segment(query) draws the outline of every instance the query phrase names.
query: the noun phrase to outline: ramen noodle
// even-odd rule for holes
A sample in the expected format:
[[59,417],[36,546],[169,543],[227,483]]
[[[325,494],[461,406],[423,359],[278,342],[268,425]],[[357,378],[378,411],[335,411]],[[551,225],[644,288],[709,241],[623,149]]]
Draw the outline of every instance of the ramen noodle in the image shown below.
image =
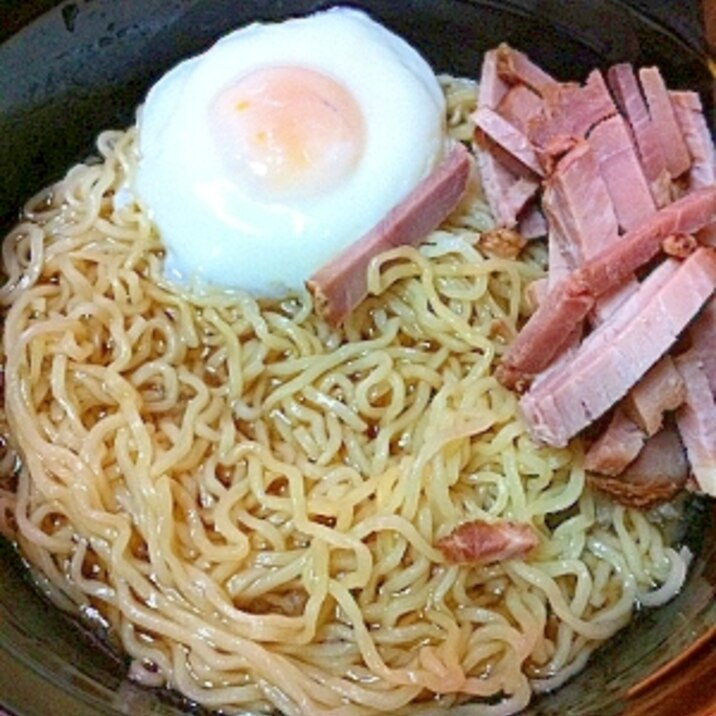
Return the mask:
[[[171,687],[192,701],[226,713],[279,711],[286,714],[367,714],[470,704],[470,714],[513,714],[527,705],[533,693],[555,688],[582,668],[592,652],[630,620],[638,604],[655,606],[669,600],[683,583],[688,552],[676,552],[668,536],[681,515],[675,505],[645,513],[614,504],[586,487],[579,439],[563,450],[536,447],[528,438],[516,412],[517,400],[491,373],[529,311],[524,290],[545,268],[545,247],[534,243],[515,261],[484,254],[478,239],[493,224],[476,186],[450,220],[418,247],[394,249],[373,261],[369,275],[370,295],[337,331],[315,316],[308,293],[270,302],[230,292],[187,295],[162,278],[162,245],[147,216],[126,191],[136,163],[135,130],[105,132],[98,138],[99,159],[74,167],[61,182],[31,200],[3,248],[4,447],[0,509],[2,533],[16,543],[40,585],[57,605],[83,617],[128,656],[130,677],[143,685]],[[541,541],[528,557],[481,566],[449,565],[434,544],[456,526],[474,519],[507,519],[532,525]],[[452,135],[469,141],[475,84],[443,77]]]

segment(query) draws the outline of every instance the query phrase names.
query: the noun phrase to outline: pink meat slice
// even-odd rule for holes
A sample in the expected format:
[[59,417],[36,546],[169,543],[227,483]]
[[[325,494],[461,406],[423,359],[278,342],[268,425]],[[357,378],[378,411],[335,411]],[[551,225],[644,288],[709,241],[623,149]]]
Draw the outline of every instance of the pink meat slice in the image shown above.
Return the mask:
[[593,151],[620,226],[625,231],[632,230],[656,211],[656,206],[634,147],[627,124],[621,116],[616,115],[598,124],[590,133],[588,141]]
[[497,72],[499,77],[509,85],[525,85],[540,96],[544,95],[558,88],[559,82],[532,61],[523,53],[512,48],[503,42],[497,49]]
[[686,401],[677,413],[677,425],[686,450],[693,474],[700,489],[710,495],[716,497],[716,402],[702,361],[696,351],[690,350],[676,358],[676,365],[683,378],[686,389]]
[[[685,91],[681,92],[669,92],[675,112],[676,118],[685,140],[691,159],[691,166],[688,173],[688,189],[690,190],[711,186],[716,183],[716,156],[712,139],[699,96],[696,92]],[[706,228],[700,232],[698,237],[701,242],[716,247],[716,225]]]
[[578,86],[563,84],[555,91],[548,94],[545,98],[545,114],[531,122],[528,135],[547,170],[551,170],[554,160],[571,149],[578,140],[584,139],[592,128],[603,120],[615,114],[617,111],[602,75],[597,69],[590,73],[584,86]]
[[625,413],[621,408],[617,407],[607,428],[602,434],[590,447],[585,456],[584,466],[586,470],[604,475],[616,476],[623,472],[626,467],[637,458],[643,447],[647,436]]
[[455,208],[464,194],[471,168],[471,159],[469,153],[461,143],[455,143],[440,164],[369,232],[337,255],[315,273],[307,282],[307,287],[314,297],[317,312],[333,325],[338,325],[367,294],[367,269],[372,258],[393,247],[408,244],[417,244],[439,225]]
[[530,525],[508,521],[502,521],[491,523],[479,520],[461,524],[448,535],[438,540],[436,546],[440,549],[449,564],[483,564],[501,561],[523,556],[536,547],[539,541],[537,535]]
[[672,358],[667,355],[662,358],[650,369],[629,394],[625,408],[636,423],[649,435],[653,435],[662,428],[664,413],[676,410],[683,402],[685,398],[685,389],[680,375],[674,365]]
[[581,141],[559,161],[553,174],[546,180],[543,198],[543,208],[551,225],[555,227],[554,238],[561,243],[561,251],[573,269],[598,254],[602,249],[615,243],[619,235],[619,228],[609,193],[600,172],[596,157],[588,142]]
[[690,189],[696,189],[710,186],[716,183],[716,158],[712,139],[699,95],[695,92],[687,91],[673,91],[669,93],[677,121],[687,146],[691,162],[688,176]]
[[518,221],[518,230],[523,237],[528,240],[545,236],[549,230],[544,215],[535,202],[524,209]]
[[689,332],[693,349],[701,361],[712,391],[716,396],[716,300],[712,300],[705,307],[697,319],[690,328]]
[[658,132],[650,117],[648,109],[643,97],[635,74],[631,65],[625,63],[612,66],[608,72],[608,82],[620,109],[628,121],[635,141],[643,170],[653,197],[658,207],[664,206],[670,202],[670,179],[667,169]]
[[540,442],[559,447],[565,446],[569,439],[602,415],[626,394],[661,356],[665,354],[691,320],[711,297],[716,286],[716,251],[702,247],[682,263],[669,258],[660,265],[640,284],[639,289],[612,317],[589,335],[580,346],[573,360],[556,371],[547,371],[536,380],[528,393],[521,398],[520,405],[525,422],[532,437]]
[[649,109],[651,119],[660,139],[666,167],[672,178],[677,178],[689,170],[691,162],[688,150],[682,133],[677,121],[670,96],[662,76],[657,67],[650,67],[639,70],[639,77]]
[[716,186],[692,192],[657,212],[638,228],[624,235],[618,243],[608,248],[557,283],[522,329],[504,356],[496,372],[498,379],[508,388],[524,387],[537,374],[547,368],[551,361],[565,346],[574,328],[578,327],[594,306],[597,298],[617,288],[632,277],[635,271],[658,254],[663,240],[670,235],[694,233],[716,219]]
[[478,129],[483,134],[482,145],[485,137],[501,151],[497,155],[503,165],[519,176],[543,176],[543,172],[530,141],[524,133],[493,110],[487,107],[479,107],[470,117]]
[[671,425],[647,440],[637,459],[623,472],[619,476],[589,475],[589,484],[610,495],[612,499],[629,507],[646,509],[671,499],[686,485],[689,468],[678,433]]
[[498,49],[493,49],[485,53],[481,70],[480,84],[478,90],[478,106],[496,109],[502,99],[509,90],[509,86],[498,74]]
[[539,184],[537,180],[517,177],[500,163],[499,159],[487,148],[476,143],[474,147],[483,192],[498,226],[509,228],[517,226],[524,211],[539,189]]
[[542,98],[535,92],[525,85],[518,85],[510,88],[508,92],[502,97],[496,109],[501,116],[524,133],[527,134],[530,122],[541,115],[544,110],[544,104]]

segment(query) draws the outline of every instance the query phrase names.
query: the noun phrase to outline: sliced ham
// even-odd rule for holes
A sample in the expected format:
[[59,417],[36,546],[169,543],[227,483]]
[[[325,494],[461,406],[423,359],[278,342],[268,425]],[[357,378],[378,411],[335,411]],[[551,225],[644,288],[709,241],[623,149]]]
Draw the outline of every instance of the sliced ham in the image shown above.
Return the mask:
[[661,143],[666,168],[673,179],[679,177],[688,171],[691,163],[689,153],[682,133],[676,118],[670,96],[662,76],[657,67],[650,67],[639,70],[639,77],[649,109],[650,116]]
[[712,391],[716,396],[716,300],[712,300],[706,306],[689,330],[693,349],[701,361]]
[[696,351],[690,350],[676,358],[676,365],[683,378],[686,389],[686,401],[677,413],[677,425],[687,452],[692,471],[700,489],[712,496],[716,496],[716,403],[703,362]]
[[617,288],[630,278],[634,272],[657,255],[664,239],[669,235],[681,233],[693,233],[713,222],[716,212],[716,187],[694,191],[657,212],[639,227],[623,236],[619,243],[606,249],[596,257],[557,283],[523,328],[504,356],[496,374],[499,380],[508,388],[525,387],[533,376],[547,368],[551,361],[565,346],[571,333],[584,319],[593,308],[597,298]]
[[483,192],[498,226],[509,228],[517,226],[520,222],[522,214],[539,189],[539,184],[537,180],[517,177],[500,163],[497,157],[488,149],[476,144],[475,151]]
[[609,494],[616,501],[629,507],[646,509],[671,499],[685,486],[688,476],[688,464],[678,435],[672,427],[667,427],[648,440],[638,457],[624,472],[617,476],[589,475],[590,485]]
[[658,132],[651,119],[632,66],[628,64],[617,64],[608,70],[608,82],[620,109],[629,123],[637,148],[643,170],[653,197],[658,207],[664,206],[670,202],[670,178],[667,169]]
[[668,258],[639,286],[639,290],[607,321],[601,325],[585,339],[568,365],[541,375],[519,402],[529,432],[535,440],[557,447],[564,447],[570,438],[601,416],[627,393],[656,361],[673,345],[679,335],[712,295],[716,286],[716,250],[701,248],[683,263]]
[[590,134],[588,141],[593,151],[620,226],[625,231],[632,230],[656,211],[656,206],[637,155],[626,123],[621,116],[615,115],[596,126]]
[[484,148],[489,149],[495,154],[504,166],[518,176],[543,176],[543,172],[530,141],[524,133],[505,119],[495,111],[487,107],[479,107],[470,117],[481,133],[479,142]]
[[485,53],[481,70],[480,84],[478,90],[478,106],[496,109],[503,98],[509,90],[509,85],[498,75],[498,50],[494,49]]
[[662,243],[667,237],[682,234],[693,234],[716,221],[716,185],[691,192],[657,212],[635,229],[625,234],[619,243],[607,249],[580,270],[580,279],[595,291],[604,292],[616,287],[659,253]]
[[601,250],[617,241],[619,230],[611,199],[601,175],[595,154],[588,142],[582,141],[557,163],[554,173],[546,180],[543,198],[543,208],[551,225],[555,227],[554,239],[562,242],[561,251],[568,259],[570,266],[576,267],[598,254]]
[[635,422],[650,436],[655,434],[662,426],[664,413],[676,410],[685,401],[685,390],[683,382],[670,356],[663,356],[641,379],[631,392],[626,400],[625,409]]
[[518,222],[518,229],[523,238],[528,240],[543,237],[548,233],[548,227],[544,215],[535,202],[531,205],[526,206],[522,212]]
[[585,139],[590,130],[601,121],[615,114],[617,111],[602,75],[597,69],[590,73],[584,86],[562,85],[555,91],[548,94],[545,98],[545,114],[532,121],[528,135],[548,172],[557,158],[571,149],[578,140]]
[[525,85],[539,95],[542,96],[556,90],[560,85],[554,78],[534,63],[523,53],[512,48],[503,42],[497,49],[496,60],[497,74],[505,82],[510,85]]
[[523,556],[536,547],[539,541],[537,535],[530,525],[508,521],[502,521],[491,523],[479,520],[461,524],[448,535],[438,540],[436,546],[440,549],[449,564],[483,564],[501,561]]
[[710,186],[716,183],[716,160],[713,143],[700,98],[696,92],[686,91],[673,91],[669,93],[677,121],[687,146],[691,161],[688,173],[688,183],[691,190]]
[[461,143],[455,143],[441,163],[368,233],[341,252],[315,273],[307,282],[307,287],[314,297],[316,311],[332,325],[340,324],[354,307],[367,295],[367,269],[372,258],[393,247],[408,244],[416,244],[436,228],[456,207],[464,194],[471,168],[470,154]]
[[616,408],[610,422],[606,429],[602,434],[590,447],[585,456],[584,466],[586,470],[604,475],[616,476],[623,472],[627,466],[637,458],[643,447],[647,436],[625,413],[621,408]]
[[530,122],[540,116],[544,110],[544,104],[542,98],[534,91],[524,85],[518,85],[510,88],[508,92],[502,97],[497,106],[496,111],[505,119],[524,133],[527,134]]
[[[682,92],[669,92],[675,112],[676,118],[685,140],[691,159],[691,166],[688,172],[688,189],[691,191],[695,189],[711,186],[716,182],[716,158],[712,139],[699,95],[694,92],[686,91]],[[707,245],[716,246],[716,225],[706,228],[699,233],[699,240]]]

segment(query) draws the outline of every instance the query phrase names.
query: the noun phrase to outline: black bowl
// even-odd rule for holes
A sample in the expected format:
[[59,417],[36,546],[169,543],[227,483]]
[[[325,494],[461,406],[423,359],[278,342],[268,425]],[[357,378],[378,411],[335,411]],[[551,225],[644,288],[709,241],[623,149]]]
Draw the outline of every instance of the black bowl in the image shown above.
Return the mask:
[[[176,62],[209,46],[219,35],[255,19],[270,20],[308,13],[335,3],[318,0],[172,0],[100,0],[3,2],[0,10],[0,230],[13,223],[20,203],[92,152],[94,139],[101,129],[130,125],[135,108],[152,82]],[[421,50],[437,71],[476,77],[484,51],[503,40],[525,51],[560,78],[582,79],[589,69],[619,61],[659,65],[670,86],[700,90],[712,119],[712,86],[697,2],[634,2],[578,0],[367,0],[347,3],[362,7]],[[171,694],[142,689],[125,679],[125,663],[47,603],[30,583],[13,548],[0,541],[0,704],[19,716],[126,714],[182,714],[191,707]],[[625,701],[633,686],[716,630],[716,534],[709,522],[710,506],[694,500],[687,541],[697,554],[686,586],[675,600],[658,610],[641,615],[593,658],[587,669],[554,694],[538,697],[526,714],[619,714],[639,701]],[[716,688],[712,671],[693,691],[705,714],[716,713]],[[661,698],[652,714],[692,713],[685,701],[674,707]],[[702,657],[714,660],[713,640]]]

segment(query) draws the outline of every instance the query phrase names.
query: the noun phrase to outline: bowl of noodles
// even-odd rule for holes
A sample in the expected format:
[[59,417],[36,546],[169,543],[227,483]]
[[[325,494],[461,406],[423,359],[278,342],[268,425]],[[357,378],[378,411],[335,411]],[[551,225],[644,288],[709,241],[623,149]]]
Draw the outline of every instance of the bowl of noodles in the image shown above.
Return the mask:
[[[535,445],[523,429],[515,397],[494,379],[494,368],[528,312],[524,290],[545,271],[545,247],[536,241],[514,258],[489,254],[474,239],[495,224],[484,199],[474,191],[420,247],[391,250],[370,265],[370,294],[337,329],[326,326],[306,292],[268,300],[241,293],[192,292],[169,282],[161,269],[166,251],[144,208],[130,200],[116,202],[137,164],[136,110],[160,75],[240,26],[317,12],[337,3],[192,1],[27,3],[11,11],[0,49],[0,214],[3,230],[3,408],[0,417],[0,711],[19,716],[42,714],[367,714],[420,712],[427,714],[714,714],[716,541],[710,500],[687,492],[649,510],[624,507],[587,485],[580,439],[560,449]],[[483,53],[502,42],[518,47],[557,77],[582,79],[594,66],[658,64],[670,85],[698,90],[713,127],[713,90],[700,7],[618,2],[533,3],[468,0],[353,3],[420,51],[438,75],[451,138],[468,143]],[[527,521],[539,530],[539,547],[524,557],[466,566],[447,563],[438,546],[449,526],[474,519]]]

